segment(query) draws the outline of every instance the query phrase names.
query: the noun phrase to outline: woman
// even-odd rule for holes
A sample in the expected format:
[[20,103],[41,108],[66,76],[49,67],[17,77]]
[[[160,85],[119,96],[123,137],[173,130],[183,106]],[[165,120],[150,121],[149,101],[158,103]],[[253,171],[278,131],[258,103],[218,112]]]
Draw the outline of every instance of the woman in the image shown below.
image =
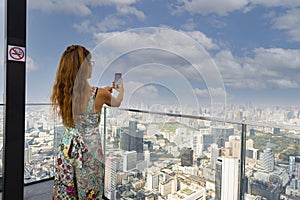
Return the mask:
[[[104,183],[104,164],[101,140],[99,133],[100,113],[103,105],[118,107],[122,103],[124,91],[122,79],[118,88],[109,86],[104,88],[91,87],[87,81],[91,76],[93,61],[91,61],[91,54],[85,47],[77,45],[70,45],[64,52],[60,60],[51,97],[51,102],[54,110],[61,118],[65,129],[58,150],[55,170],[54,191],[54,200],[63,200],[72,199],[76,200],[95,199],[102,199]],[[112,89],[116,89],[119,95],[116,98],[112,96]]]

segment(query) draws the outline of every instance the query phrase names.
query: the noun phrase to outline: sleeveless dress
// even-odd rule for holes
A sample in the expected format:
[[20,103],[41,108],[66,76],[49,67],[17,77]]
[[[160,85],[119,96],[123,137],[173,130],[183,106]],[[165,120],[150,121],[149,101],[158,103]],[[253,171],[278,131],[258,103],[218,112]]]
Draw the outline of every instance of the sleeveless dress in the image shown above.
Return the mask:
[[97,90],[96,88],[92,88],[90,93],[91,93],[87,108],[85,113],[79,116],[79,119],[75,126],[71,128],[65,128],[57,153],[57,161],[55,165],[54,192],[54,200],[90,200],[88,199],[98,200],[102,199],[104,184],[104,165],[103,154],[99,129],[100,117],[100,113],[94,113],[93,111],[95,95]]

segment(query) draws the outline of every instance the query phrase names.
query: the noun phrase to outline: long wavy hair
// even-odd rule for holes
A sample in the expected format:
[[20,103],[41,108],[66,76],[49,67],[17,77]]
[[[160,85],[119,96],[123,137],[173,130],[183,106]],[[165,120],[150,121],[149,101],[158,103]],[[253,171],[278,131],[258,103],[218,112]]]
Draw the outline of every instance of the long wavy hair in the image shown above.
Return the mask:
[[53,86],[52,93],[50,99],[54,113],[61,117],[63,125],[67,127],[73,127],[75,124],[76,116],[84,113],[89,99],[89,94],[90,86],[87,80],[89,77],[91,72],[90,65],[91,55],[89,51],[84,47],[79,45],[70,45],[64,52],[61,57],[57,71],[55,81]]

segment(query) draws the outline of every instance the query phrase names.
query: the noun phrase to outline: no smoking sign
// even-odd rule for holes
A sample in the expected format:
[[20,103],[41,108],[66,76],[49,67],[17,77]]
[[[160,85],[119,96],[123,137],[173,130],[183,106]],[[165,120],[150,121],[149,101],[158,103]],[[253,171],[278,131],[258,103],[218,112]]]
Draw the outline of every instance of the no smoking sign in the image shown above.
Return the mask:
[[23,47],[18,46],[8,45],[8,60],[18,61],[21,62],[25,62],[25,48]]

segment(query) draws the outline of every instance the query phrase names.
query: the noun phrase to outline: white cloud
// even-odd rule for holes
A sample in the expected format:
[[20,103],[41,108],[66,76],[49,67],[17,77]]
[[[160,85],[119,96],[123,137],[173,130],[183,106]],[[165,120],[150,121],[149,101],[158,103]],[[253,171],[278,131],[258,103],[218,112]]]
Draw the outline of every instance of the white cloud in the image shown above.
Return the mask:
[[258,49],[254,49],[255,58],[252,60],[257,64],[259,63],[261,67],[265,67],[271,70],[274,69],[285,69],[283,70],[290,69],[300,69],[300,50],[291,49],[273,48],[266,49],[264,48],[256,48]]
[[135,91],[135,96],[139,98],[154,99],[158,97],[159,96],[158,93],[158,89],[153,85],[145,85],[147,86],[142,86],[142,87]]
[[250,88],[254,89],[277,88],[293,88],[300,87],[300,81],[298,75],[300,72],[300,50],[273,48],[267,49],[263,48],[253,49],[253,57],[248,57],[238,58],[233,56],[231,52],[227,50],[222,51],[217,54],[214,59],[220,69],[224,82],[227,87],[236,88]]
[[85,17],[83,16],[88,16],[92,14],[92,9],[90,8],[105,6],[116,6],[119,13],[124,15],[127,14],[132,14],[138,17],[140,20],[144,20],[145,16],[143,12],[138,10],[131,5],[136,4],[136,0],[71,0],[73,1],[67,0],[59,0],[61,1],[53,0],[46,0],[40,1],[34,0],[30,0],[28,4],[30,9],[34,9],[49,13],[64,13]]
[[222,28],[226,27],[227,26],[226,22],[223,21],[219,19],[216,19],[212,17],[209,19],[208,20],[208,21],[213,27],[221,29]]
[[275,79],[273,80],[269,80],[269,82],[273,84],[279,88],[298,88],[300,85],[298,84],[300,83],[292,80],[282,79]]
[[[104,2],[108,4],[110,3],[119,4],[123,4],[128,5],[133,4],[137,2],[137,0],[100,0],[100,2]],[[94,0],[95,2],[99,2],[99,0]]]
[[117,29],[122,26],[126,24],[126,22],[123,18],[122,20],[121,18],[114,15],[110,15],[106,17],[105,16],[104,20],[97,24],[97,27],[99,31],[104,32],[113,30]]
[[117,8],[118,13],[123,15],[127,15],[131,14],[136,16],[138,19],[142,21],[146,19],[146,18],[145,14],[141,11],[140,11],[135,8],[131,6],[125,5],[121,5],[123,6],[118,5]]
[[221,0],[211,0],[207,1],[201,0],[183,0],[183,5],[178,9],[182,9],[192,13],[198,13],[204,15],[212,14],[213,13],[223,16],[227,15],[230,12],[244,8],[248,4],[248,0],[229,0],[225,1]]
[[182,29],[188,31],[192,31],[196,28],[196,24],[193,19],[194,18],[191,18],[189,19],[182,25],[181,26]]
[[124,88],[126,89],[126,93],[122,104],[123,107],[130,107],[128,106],[132,104],[132,102],[139,101],[143,101],[147,100],[148,101],[155,100],[158,96],[158,89],[153,85],[146,85],[140,82],[132,81],[125,81],[124,84]]
[[213,42],[212,38],[207,37],[205,34],[199,31],[189,31],[185,32],[182,32],[188,35],[201,44],[204,48],[208,50],[219,49],[219,46],[214,42]]
[[270,8],[275,7],[293,8],[299,6],[300,6],[300,2],[293,0],[283,0],[285,1],[279,0],[229,0],[225,1],[219,0],[186,0],[180,1],[178,0],[176,5],[170,6],[173,10],[171,12],[175,14],[179,14],[183,12],[183,11],[187,11],[193,14],[202,14],[200,15],[216,14],[220,16],[226,16],[231,12],[240,10],[244,12],[248,12],[256,6],[262,6]]
[[221,98],[225,96],[226,94],[226,90],[225,92],[223,88],[213,88],[203,89],[195,88],[194,90],[195,94],[202,98],[217,98],[221,97]]
[[290,40],[296,41],[300,41],[300,25],[299,27],[300,21],[300,8],[296,8],[294,9],[288,10],[287,12],[280,16],[274,18],[274,25],[273,25],[275,29],[284,30],[286,30]]
[[[299,28],[300,20],[300,1],[290,0],[229,0],[225,1],[219,0],[183,0],[183,2],[178,0],[177,3],[170,6],[172,10],[171,13],[176,14],[180,14],[185,11],[189,12],[192,14],[199,14],[203,15],[216,14],[220,16],[227,16],[230,12],[239,11],[248,12],[257,6],[261,6],[269,8],[282,7],[288,10],[283,15],[277,16],[275,12],[270,12],[265,16],[273,20],[274,25],[272,26],[276,29],[287,31],[288,36],[290,41],[300,41],[300,26]],[[227,25],[219,21],[211,21],[212,25],[223,27]],[[187,23],[183,28],[189,27],[192,25]]]
[[[103,46],[100,45],[99,49],[105,51],[99,61],[103,60],[108,63],[114,59],[121,60],[113,63],[115,69],[131,68],[152,62],[161,64],[170,67],[189,81],[193,80],[207,84],[207,88],[222,88],[223,81],[226,87],[231,88],[249,88],[254,89],[277,88],[291,88],[300,87],[300,78],[298,77],[300,73],[300,50],[277,48],[258,48],[254,49],[251,56],[243,57],[235,57],[230,50],[221,50],[212,58],[216,66],[211,65],[211,57],[201,48],[219,50],[221,47],[210,38],[198,31],[188,32],[173,32],[162,29],[153,34],[147,29],[141,29],[138,31],[132,31],[120,33],[116,32],[110,33],[118,37],[108,40],[109,42]],[[162,78],[160,77],[170,78],[175,75],[161,68],[156,68],[156,70],[141,69],[135,71],[136,79],[150,77]],[[111,34],[105,33],[100,33],[95,35],[101,42]],[[183,62],[180,58],[189,58],[190,63]],[[198,41],[193,43],[189,36]],[[155,47],[152,51],[144,49]],[[178,55],[183,57],[177,57],[173,55]],[[195,63],[198,67],[191,65]],[[116,68],[121,65],[123,68]],[[138,76],[143,74],[148,76]],[[217,83],[217,86],[213,85],[213,83]],[[198,94],[202,92],[197,90]],[[197,45],[201,44],[197,49]]]
[[66,13],[75,15],[80,16],[87,16],[92,14],[92,12],[90,8],[89,7],[89,3],[84,3],[84,1],[80,0],[73,0],[71,4],[69,0],[62,0],[58,1],[54,0],[40,1],[33,0],[29,2],[29,8],[44,11],[42,12],[53,13],[51,12],[58,13]]
[[91,20],[86,20],[81,23],[79,24],[73,24],[73,28],[78,32],[80,33],[84,32],[88,33],[92,32],[93,33],[97,30],[96,27],[93,27],[90,21]]
[[[170,66],[184,76],[189,79],[203,80],[208,84],[214,80],[213,82],[218,82],[220,85],[220,77],[215,65],[214,64],[205,49],[217,49],[218,45],[202,33],[197,31],[191,32],[186,32],[178,31],[162,28],[143,28],[141,29],[134,29],[129,31],[123,32],[101,33],[95,34],[96,44],[98,44],[93,53],[96,60],[101,66],[106,67],[115,59],[117,59],[113,64],[114,68],[127,66],[127,68],[142,65],[148,63],[159,63],[163,65]],[[157,76],[157,72],[152,72],[153,76]],[[109,37],[111,35],[114,37]]]
[[296,0],[283,0],[285,1],[281,0],[249,0],[249,3],[251,3],[255,5],[261,5],[267,7],[283,7],[290,8],[300,6],[300,2]]

